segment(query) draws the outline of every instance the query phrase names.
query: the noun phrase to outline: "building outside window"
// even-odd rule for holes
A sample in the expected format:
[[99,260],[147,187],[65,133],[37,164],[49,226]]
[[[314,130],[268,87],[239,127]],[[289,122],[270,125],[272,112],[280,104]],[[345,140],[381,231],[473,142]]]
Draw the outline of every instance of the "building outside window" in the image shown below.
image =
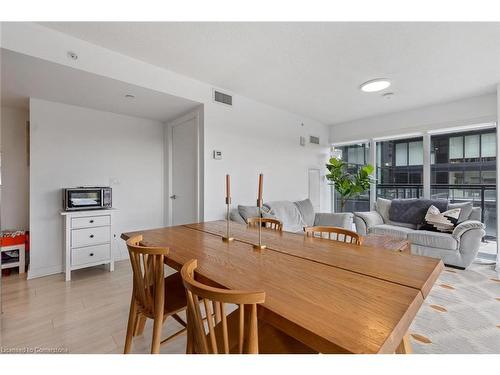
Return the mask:
[[389,199],[402,198],[417,198],[422,196],[423,156],[423,142],[421,137],[416,138],[392,140],[377,142],[377,159],[376,163],[377,177],[377,196]]

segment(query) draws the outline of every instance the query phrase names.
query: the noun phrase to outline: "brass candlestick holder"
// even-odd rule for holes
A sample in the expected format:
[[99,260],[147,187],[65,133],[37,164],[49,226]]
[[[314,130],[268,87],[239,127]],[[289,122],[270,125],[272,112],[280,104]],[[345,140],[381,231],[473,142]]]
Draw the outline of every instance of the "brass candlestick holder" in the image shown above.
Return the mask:
[[263,201],[264,200],[261,199],[257,200],[257,206],[259,210],[258,231],[258,244],[253,244],[253,248],[257,250],[262,250],[266,248],[266,247],[267,246],[262,244],[262,207]]
[[225,242],[230,242],[234,241],[234,238],[230,236],[230,210],[231,198],[226,198],[226,236],[223,236],[222,239]]

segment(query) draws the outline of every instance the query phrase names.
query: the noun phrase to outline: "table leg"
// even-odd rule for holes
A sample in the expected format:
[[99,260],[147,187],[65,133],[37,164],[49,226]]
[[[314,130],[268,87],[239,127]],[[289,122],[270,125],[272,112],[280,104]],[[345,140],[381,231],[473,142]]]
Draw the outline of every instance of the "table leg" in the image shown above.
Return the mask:
[[409,333],[405,334],[401,342],[396,349],[396,354],[412,354],[412,347],[409,338]]

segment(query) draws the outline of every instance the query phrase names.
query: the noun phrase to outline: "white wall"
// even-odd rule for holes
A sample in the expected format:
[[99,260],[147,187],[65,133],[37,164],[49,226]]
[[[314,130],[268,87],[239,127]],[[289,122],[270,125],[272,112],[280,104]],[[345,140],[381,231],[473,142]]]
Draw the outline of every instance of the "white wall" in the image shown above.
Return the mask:
[[342,142],[356,140],[364,140],[369,138],[386,136],[451,127],[497,121],[497,98],[495,94],[469,98],[448,103],[434,105],[385,115],[366,118],[345,123],[330,125],[330,143]]
[[[327,145],[328,129],[321,123],[273,108],[240,96],[234,96],[234,108],[228,108],[222,105],[212,104],[205,111],[205,220],[219,219],[224,213],[224,174],[229,173],[232,177],[233,204],[256,205],[257,193],[258,173],[264,173],[264,201],[281,200],[295,200],[307,198],[308,192],[308,168],[319,168],[323,173],[329,153]],[[322,146],[307,144],[305,148],[299,145],[299,136],[320,135]],[[325,211],[329,209],[328,185],[324,182],[321,197],[321,208]],[[223,160],[213,160],[212,155],[213,149],[223,151]]]
[[[319,122],[265,105],[234,94],[234,105],[232,109],[212,101],[213,86],[120,54],[70,36],[30,23],[3,23],[2,47],[11,50],[137,85],[202,103],[204,107],[204,179],[205,203],[204,212],[206,220],[223,217],[224,205],[223,195],[224,173],[233,174],[234,203],[255,203],[257,172],[265,172],[265,200],[286,199],[300,199],[307,196],[307,167],[315,167],[323,170],[328,151],[327,146],[328,128]],[[298,146],[300,134],[320,135],[324,146],[302,148]],[[329,209],[329,198],[325,182],[322,197],[322,210]],[[220,161],[211,160],[211,153],[215,148],[224,152],[224,159]],[[76,62],[67,58],[67,50],[76,51],[80,57]]]
[[28,206],[29,200],[29,173],[27,147],[27,128],[26,124],[29,117],[28,111],[16,108],[1,107],[1,170],[2,176],[0,221],[2,230],[9,229],[16,229],[27,230],[29,225],[29,210]]
[[118,238],[122,232],[162,226],[163,222],[164,193],[164,145],[163,138],[164,126],[159,122],[41,100],[31,98],[30,103],[30,119],[31,125],[30,212],[31,248],[29,278],[54,273],[61,272],[63,248],[62,219],[59,213],[62,207],[61,196],[61,188],[85,185],[97,186],[113,184],[113,204],[117,209],[114,231],[116,235],[115,255],[119,258],[126,257],[126,249],[123,241]]

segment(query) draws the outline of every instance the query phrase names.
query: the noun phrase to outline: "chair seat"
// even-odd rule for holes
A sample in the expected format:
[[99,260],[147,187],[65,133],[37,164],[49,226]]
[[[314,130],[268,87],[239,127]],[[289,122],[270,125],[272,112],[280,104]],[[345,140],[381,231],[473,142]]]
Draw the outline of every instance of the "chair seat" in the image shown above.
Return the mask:
[[[258,319],[258,336],[259,354],[311,354],[318,353],[313,350],[299,341],[270,325]],[[228,332],[238,333],[239,321],[239,308],[227,315],[227,326]],[[238,339],[237,334],[229,335],[228,342],[230,354],[238,354]],[[223,348],[222,322],[214,327],[218,347]]]
[[[171,315],[182,310],[186,309],[187,303],[186,294],[184,286],[182,280],[182,278],[179,272],[175,272],[175,273],[164,278],[164,315]],[[149,318],[154,319],[154,313],[146,311],[141,308],[141,313]]]
[[182,278],[179,272],[175,272],[174,274],[165,277],[165,286],[164,290],[165,292],[164,315],[169,315],[180,311],[185,309],[187,305],[186,292],[182,280]]

